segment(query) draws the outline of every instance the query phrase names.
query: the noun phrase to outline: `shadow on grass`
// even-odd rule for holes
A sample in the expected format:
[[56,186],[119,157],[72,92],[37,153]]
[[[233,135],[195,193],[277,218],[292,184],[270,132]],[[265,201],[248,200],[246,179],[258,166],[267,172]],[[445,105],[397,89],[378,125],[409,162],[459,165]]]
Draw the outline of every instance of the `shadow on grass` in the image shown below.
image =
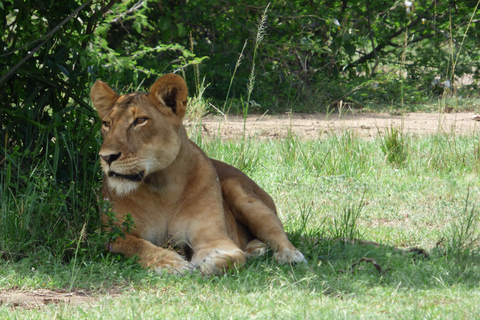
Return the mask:
[[376,246],[372,244],[354,244],[343,241],[324,239],[307,242],[301,234],[292,234],[293,243],[304,253],[308,263],[295,265],[278,265],[274,260],[273,254],[269,252],[263,256],[249,260],[246,265],[224,276],[207,278],[195,273],[184,277],[158,274],[141,269],[133,259],[126,259],[118,255],[107,253],[97,261],[93,262],[81,260],[75,268],[70,264],[66,264],[51,258],[45,261],[26,258],[15,262],[0,260],[0,288],[59,289],[72,288],[100,292],[107,292],[114,288],[138,288],[193,285],[223,285],[229,290],[241,292],[248,292],[262,289],[271,290],[272,286],[293,286],[299,289],[320,292],[329,295],[341,295],[349,293],[360,295],[375,287],[389,287],[393,290],[403,289],[426,290],[460,286],[467,289],[477,287],[480,280],[480,256],[471,256],[455,259],[447,257],[442,250],[436,248],[429,251],[427,255],[422,251],[412,252],[404,251],[392,246]]

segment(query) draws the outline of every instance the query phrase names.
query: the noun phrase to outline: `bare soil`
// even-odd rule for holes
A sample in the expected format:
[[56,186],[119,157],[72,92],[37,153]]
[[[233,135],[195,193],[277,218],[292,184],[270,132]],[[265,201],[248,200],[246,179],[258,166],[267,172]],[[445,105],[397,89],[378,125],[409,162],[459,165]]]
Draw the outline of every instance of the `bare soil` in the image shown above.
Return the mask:
[[88,306],[93,306],[98,304],[101,299],[107,297],[116,298],[129,289],[123,289],[120,287],[108,287],[106,288],[102,288],[98,291],[92,292],[85,290],[74,290],[70,291],[63,289],[58,289],[54,290],[44,289],[26,290],[17,288],[13,288],[5,290],[0,290],[0,307],[5,306],[14,309],[24,309],[28,310],[33,309],[40,309],[49,305],[62,305],[66,304],[75,306],[79,305]]
[[[246,120],[245,129],[247,135],[265,139],[285,138],[290,133],[302,139],[314,139],[319,138],[326,134],[338,133],[346,129],[351,130],[359,137],[374,137],[385,132],[385,130],[393,126],[400,129],[405,133],[424,135],[435,133],[474,134],[480,130],[480,117],[472,113],[408,113],[400,115],[393,115],[385,113],[360,113],[358,114],[349,114],[341,117],[337,114],[332,114],[328,116],[324,114],[296,114],[274,115],[249,115]],[[240,116],[209,116],[202,119],[203,134],[212,137],[219,137],[223,139],[237,139],[243,136],[244,128],[244,118]]]
[[76,291],[70,292],[63,290],[56,290],[38,289],[29,291],[17,289],[1,290],[0,293],[0,306],[6,305],[12,308],[35,309],[48,305],[53,304],[57,305],[62,304],[78,305],[88,303],[94,303],[97,299],[90,295],[89,293],[81,291]]

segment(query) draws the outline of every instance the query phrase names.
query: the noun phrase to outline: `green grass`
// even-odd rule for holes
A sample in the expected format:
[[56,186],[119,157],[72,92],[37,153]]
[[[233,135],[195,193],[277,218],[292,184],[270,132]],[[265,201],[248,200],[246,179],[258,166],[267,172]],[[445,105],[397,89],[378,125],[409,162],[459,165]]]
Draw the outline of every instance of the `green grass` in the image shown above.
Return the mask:
[[[279,213],[292,240],[306,256],[308,264],[292,266],[277,266],[270,255],[249,261],[246,266],[222,277],[203,278],[196,274],[184,277],[160,276],[140,269],[135,262],[101,250],[95,244],[101,240],[92,230],[83,238],[80,230],[65,246],[70,251],[68,260],[56,251],[31,242],[37,252],[31,255],[21,247],[8,242],[10,248],[17,248],[22,256],[4,254],[0,264],[0,289],[74,289],[88,292],[95,298],[92,304],[53,304],[31,310],[6,304],[0,306],[0,319],[94,319],[179,319],[245,318],[272,319],[385,319],[390,318],[413,319],[474,319],[480,316],[479,298],[480,264],[479,247],[480,221],[479,136],[460,136],[438,134],[420,137],[396,133],[404,145],[401,165],[389,159],[389,152],[381,151],[386,141],[382,138],[368,140],[357,138],[350,130],[338,135],[332,135],[316,140],[303,141],[293,136],[280,140],[259,141],[254,138],[231,141],[221,141],[196,138],[210,156],[239,166],[273,196],[279,209]],[[0,227],[5,227],[6,217],[19,206],[13,196],[1,199]],[[352,244],[334,240],[345,236],[378,242],[385,246]],[[373,258],[386,272],[379,273],[371,263],[362,262],[351,269],[352,264],[364,257]],[[395,250],[421,247],[429,252],[429,257]],[[42,195],[33,191],[23,204],[27,209],[30,201],[37,203]],[[16,241],[20,241],[26,232],[36,230],[31,223],[26,230],[20,228]],[[6,239],[0,235],[2,248]],[[10,232],[20,226],[10,226]]]

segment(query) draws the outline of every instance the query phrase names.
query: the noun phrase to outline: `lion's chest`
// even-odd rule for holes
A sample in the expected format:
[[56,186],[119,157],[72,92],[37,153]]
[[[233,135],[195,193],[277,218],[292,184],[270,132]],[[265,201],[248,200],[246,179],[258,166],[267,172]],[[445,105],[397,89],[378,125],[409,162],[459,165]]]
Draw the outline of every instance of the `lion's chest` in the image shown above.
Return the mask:
[[114,200],[114,204],[113,209],[116,213],[116,217],[122,222],[125,215],[130,214],[133,221],[133,228],[131,232],[133,235],[146,240],[158,246],[163,246],[170,243],[178,237],[172,229],[172,221],[178,209],[174,203],[154,193],[141,194],[134,193],[129,196]]

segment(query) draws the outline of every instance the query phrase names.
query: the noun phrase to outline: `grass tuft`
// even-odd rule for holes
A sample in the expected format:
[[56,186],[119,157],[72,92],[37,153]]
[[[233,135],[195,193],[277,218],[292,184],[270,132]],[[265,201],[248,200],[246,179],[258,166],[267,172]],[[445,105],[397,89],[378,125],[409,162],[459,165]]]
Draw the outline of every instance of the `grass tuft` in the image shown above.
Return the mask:
[[362,212],[363,204],[363,196],[358,205],[350,204],[343,208],[343,211],[335,217],[333,219],[333,227],[331,232],[333,239],[357,239],[362,237],[362,235],[358,228],[358,222]]
[[480,211],[475,206],[475,204],[470,204],[470,191],[468,190],[465,200],[465,205],[462,211],[458,212],[454,217],[449,228],[448,235],[446,242],[446,255],[455,259],[464,259],[473,256],[478,256],[480,248]]
[[392,126],[388,130],[388,127],[382,140],[381,149],[388,162],[391,164],[400,165],[406,160],[407,156],[407,143],[405,138],[399,129]]

